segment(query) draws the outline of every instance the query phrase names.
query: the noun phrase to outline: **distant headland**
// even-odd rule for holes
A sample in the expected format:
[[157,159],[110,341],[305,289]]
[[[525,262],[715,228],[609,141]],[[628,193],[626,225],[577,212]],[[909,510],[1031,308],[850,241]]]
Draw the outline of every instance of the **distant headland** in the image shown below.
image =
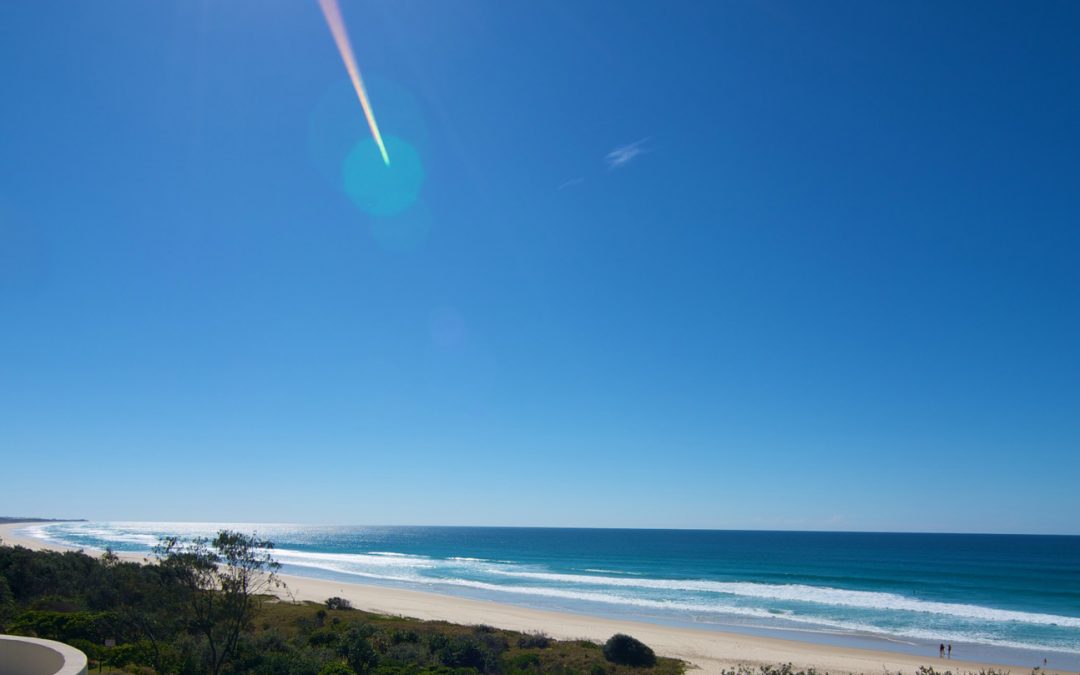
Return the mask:
[[89,522],[85,519],[59,518],[18,517],[6,517],[0,516],[0,524],[26,523],[47,522]]

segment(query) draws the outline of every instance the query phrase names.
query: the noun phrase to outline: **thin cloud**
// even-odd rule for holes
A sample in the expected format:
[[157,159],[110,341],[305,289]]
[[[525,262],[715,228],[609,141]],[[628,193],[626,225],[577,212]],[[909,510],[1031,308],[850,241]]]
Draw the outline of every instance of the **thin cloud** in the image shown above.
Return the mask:
[[578,186],[584,183],[585,180],[584,177],[577,177],[566,181],[557,187],[558,190],[562,190],[567,189]]
[[629,144],[617,147],[611,151],[606,156],[606,160],[610,169],[620,168],[627,165],[637,157],[648,150],[642,146],[650,139],[647,137]]

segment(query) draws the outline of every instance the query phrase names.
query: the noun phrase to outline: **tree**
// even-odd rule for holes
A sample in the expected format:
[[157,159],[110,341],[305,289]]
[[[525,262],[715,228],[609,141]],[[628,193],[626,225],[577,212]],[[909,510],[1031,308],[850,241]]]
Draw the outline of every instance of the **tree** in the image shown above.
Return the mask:
[[174,569],[160,565],[145,565],[122,561],[108,548],[101,560],[101,569],[109,573],[114,591],[111,604],[105,606],[111,608],[122,637],[143,641],[147,648],[148,657],[155,670],[160,673],[167,672],[172,652],[170,643],[185,627],[184,610],[188,604],[188,588],[178,580]]
[[205,639],[208,652],[208,672],[218,675],[235,652],[240,635],[248,628],[261,603],[261,595],[285,585],[276,575],[281,566],[271,555],[273,544],[256,536],[221,529],[212,541],[206,538],[183,541],[176,537],[163,537],[154,552],[163,570],[176,576],[189,591],[188,608],[188,623],[191,631]]

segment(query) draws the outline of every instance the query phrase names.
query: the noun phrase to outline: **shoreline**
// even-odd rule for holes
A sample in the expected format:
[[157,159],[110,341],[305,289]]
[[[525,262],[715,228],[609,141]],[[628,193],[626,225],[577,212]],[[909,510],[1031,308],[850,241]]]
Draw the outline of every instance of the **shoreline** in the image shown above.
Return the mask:
[[[912,674],[922,665],[957,673],[993,670],[1027,674],[1033,668],[956,659],[941,659],[930,655],[922,657],[899,652],[836,645],[723,631],[683,627],[530,608],[487,600],[469,599],[429,592],[282,574],[288,590],[285,600],[323,602],[330,596],[347,598],[355,608],[376,613],[470,625],[483,624],[524,632],[543,632],[556,639],[586,639],[602,642],[615,633],[627,633],[645,642],[660,655],[684,660],[691,664],[692,672],[715,673],[741,665],[747,666],[793,664],[796,669],[813,667],[819,671],[874,674],[882,672]],[[0,523],[0,539],[6,545],[17,545],[36,550],[74,551],[82,549],[18,535],[15,531],[35,523]],[[134,553],[118,553],[123,560],[143,562],[148,556]],[[1063,675],[1069,671],[1046,669],[1042,673]]]

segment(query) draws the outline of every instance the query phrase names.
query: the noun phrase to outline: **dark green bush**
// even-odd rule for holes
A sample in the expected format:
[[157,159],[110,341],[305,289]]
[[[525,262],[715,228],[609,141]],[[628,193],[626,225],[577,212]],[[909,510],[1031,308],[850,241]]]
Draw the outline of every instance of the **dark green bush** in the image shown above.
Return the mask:
[[[476,636],[458,636],[448,639],[438,648],[432,648],[432,652],[438,662],[445,666],[453,668],[473,668],[481,672],[498,672],[501,655],[507,646],[505,637],[495,634],[483,634]],[[428,643],[433,645],[435,640]]]
[[6,579],[7,578],[0,574],[0,633],[6,632],[6,624],[16,614],[17,608],[14,599]]
[[102,642],[110,631],[110,617],[107,613],[89,612],[64,612],[31,610],[19,615],[12,623],[10,627],[13,633],[54,640],[83,639],[98,643]]
[[519,638],[516,645],[521,648],[534,648],[545,649],[549,647],[551,643],[551,638],[543,633],[530,633]]
[[334,610],[351,610],[353,607],[350,601],[344,598],[335,596],[327,599],[325,602],[327,609]]
[[378,664],[378,655],[368,638],[374,633],[370,626],[363,624],[351,627],[341,639],[339,650],[342,656],[344,656],[350,668],[360,674],[367,673],[376,668]]
[[423,646],[416,643],[402,642],[403,643],[389,645],[386,649],[380,656],[380,663],[379,672],[384,664],[388,666],[393,665],[398,665],[421,664],[428,661],[429,653]]
[[654,666],[656,662],[656,656],[652,649],[633,637],[623,634],[616,634],[605,643],[603,650],[605,658],[610,662],[622,665],[637,666]]
[[73,598],[50,594],[35,599],[29,604],[29,608],[33,610],[57,612],[75,612],[86,609],[85,603]]
[[420,642],[420,636],[415,630],[402,630],[398,629],[393,631],[390,636],[392,644],[399,644],[404,643],[415,644]]
[[339,662],[332,662],[327,664],[319,670],[318,675],[357,675],[355,671],[345,663]]
[[427,647],[433,652],[438,651],[448,646],[450,640],[446,635],[439,633],[435,633],[427,635]]
[[541,662],[539,655],[534,653],[521,653],[523,654],[518,654],[511,658],[509,665],[516,670],[524,670],[533,667],[539,667]]
[[485,660],[485,655],[478,642],[467,638],[459,637],[447,641],[447,644],[437,651],[436,657],[441,664],[450,667],[471,667],[480,670],[484,670]]
[[329,629],[320,629],[312,632],[308,635],[308,644],[315,646],[331,646],[337,644],[339,637],[337,633]]

